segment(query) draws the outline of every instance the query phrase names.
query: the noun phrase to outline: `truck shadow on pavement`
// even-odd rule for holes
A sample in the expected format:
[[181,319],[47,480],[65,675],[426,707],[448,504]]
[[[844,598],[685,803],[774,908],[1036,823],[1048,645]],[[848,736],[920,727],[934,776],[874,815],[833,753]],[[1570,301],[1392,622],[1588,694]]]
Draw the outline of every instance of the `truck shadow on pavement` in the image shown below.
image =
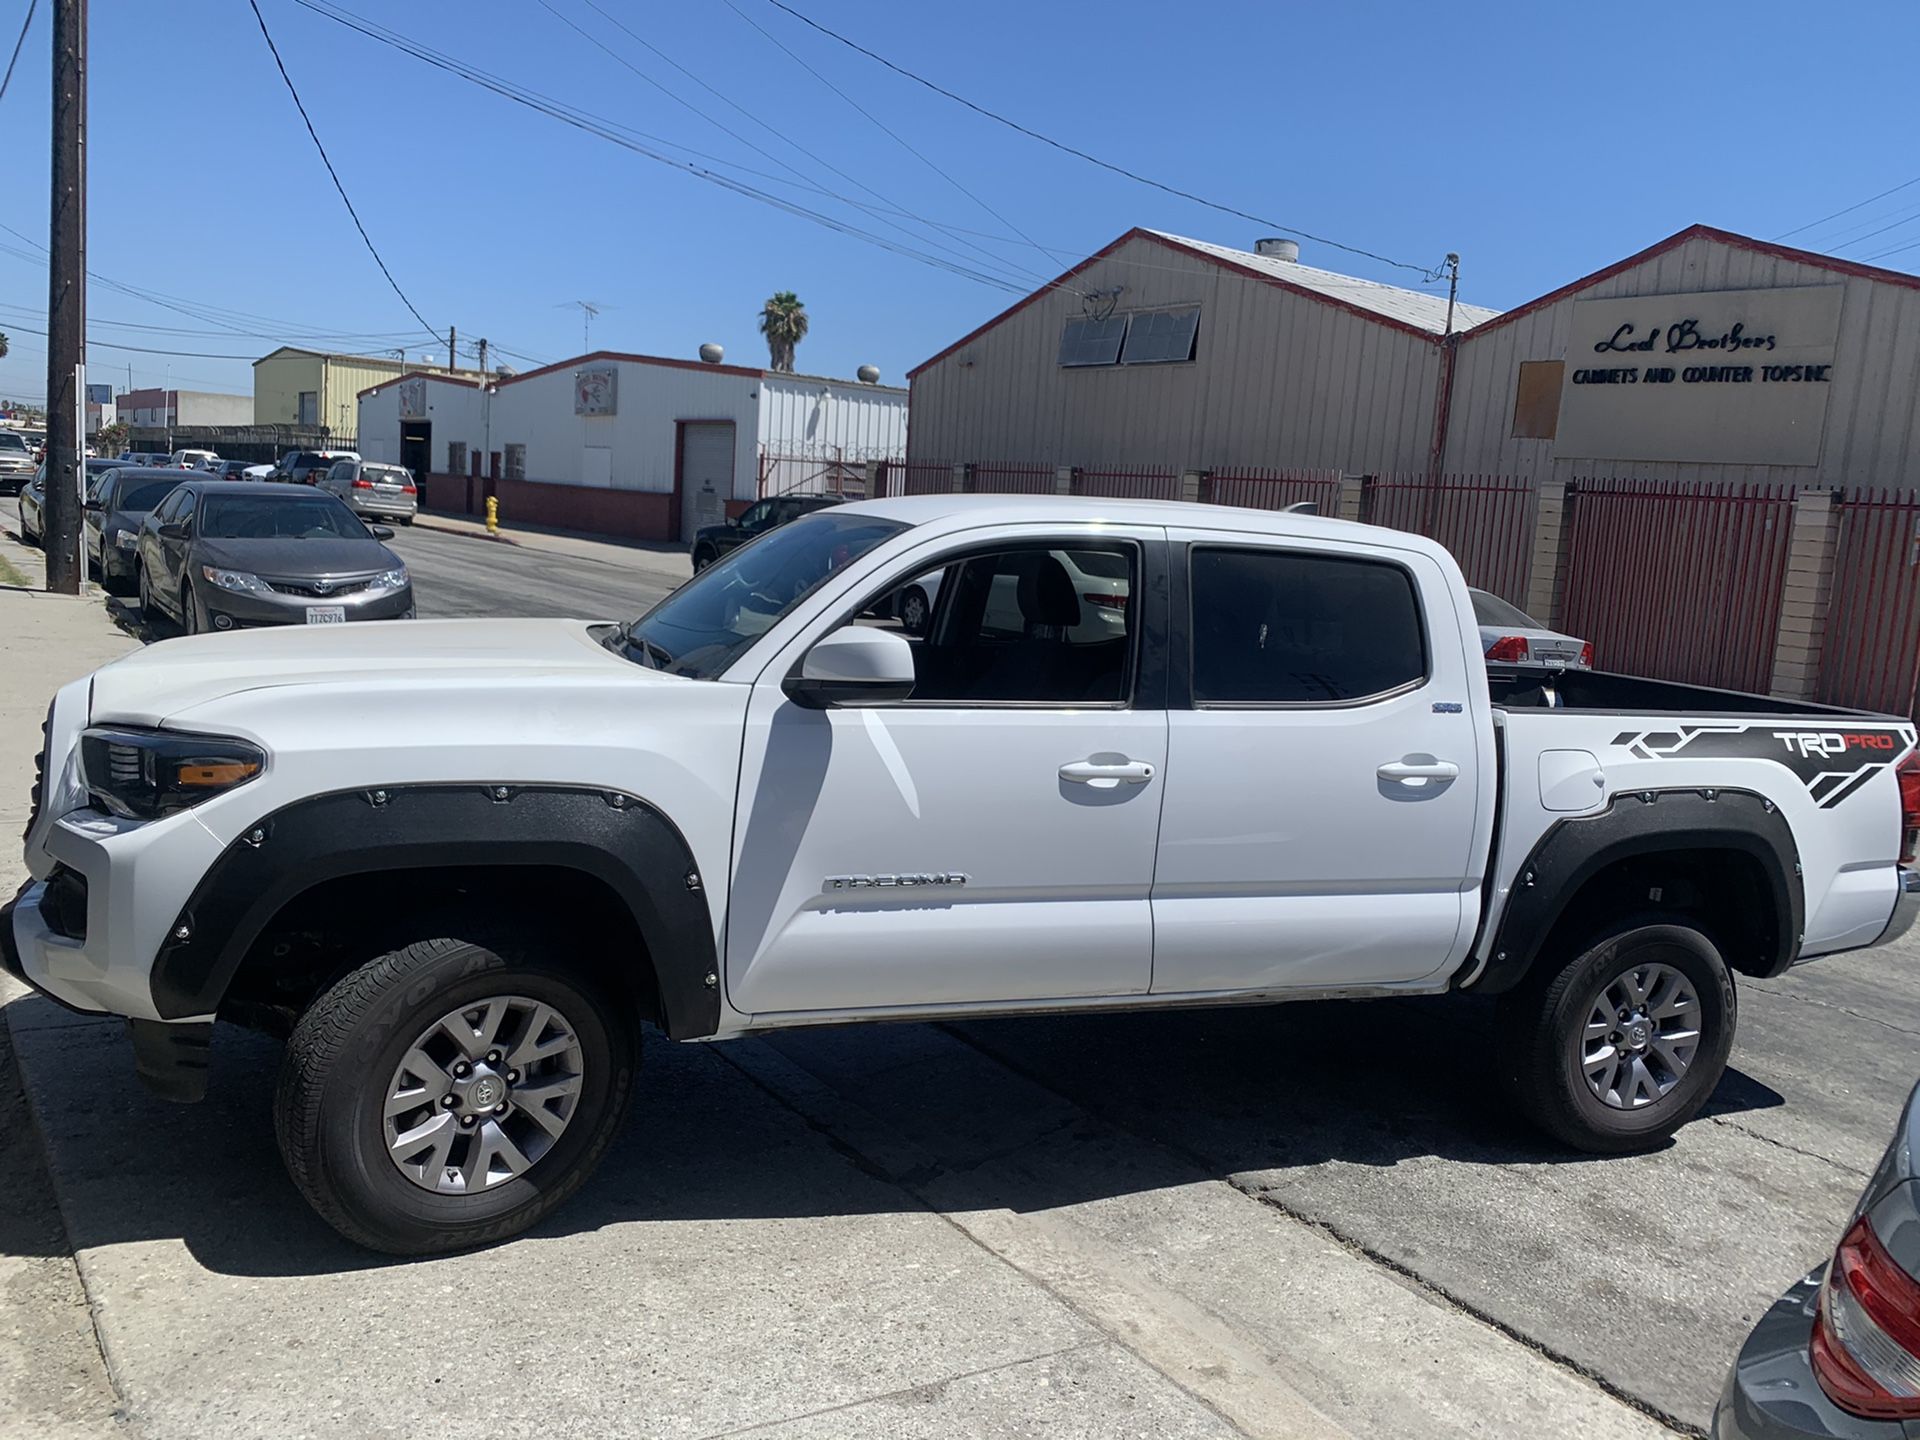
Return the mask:
[[[807,1030],[713,1046],[676,1045],[650,1033],[633,1115],[599,1171],[578,1196],[532,1233],[554,1239],[623,1226],[621,1253],[637,1264],[672,1251],[670,1222],[841,1217],[906,1210],[993,1207],[1025,1213],[1220,1178],[1286,1207],[1290,1185],[1310,1200],[1315,1184],[1434,1158],[1473,1167],[1642,1166],[1661,1157],[1602,1159],[1559,1149],[1511,1111],[1495,1077],[1491,1006],[1460,1000],[1296,1004],[1267,1008]],[[281,1047],[274,1040],[223,1026],[216,1035],[211,1096],[200,1106],[174,1106],[148,1095],[136,1081],[121,1026],[71,1015],[36,997],[10,1007],[20,1064],[74,1249],[177,1237],[206,1269],[239,1276],[313,1275],[405,1264],[351,1247],[310,1212],[287,1181],[274,1145],[271,1102]],[[1752,1111],[1784,1104],[1778,1093],[1730,1069],[1708,1113]]]

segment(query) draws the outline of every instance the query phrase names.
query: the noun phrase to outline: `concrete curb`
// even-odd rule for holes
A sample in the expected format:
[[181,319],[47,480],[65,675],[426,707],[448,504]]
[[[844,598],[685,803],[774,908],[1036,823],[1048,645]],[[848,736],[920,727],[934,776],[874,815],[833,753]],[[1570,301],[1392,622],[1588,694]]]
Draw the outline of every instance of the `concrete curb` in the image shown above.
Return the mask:
[[430,530],[439,533],[454,535],[522,547],[522,542],[503,533],[487,534],[483,532],[479,533],[467,528],[444,524],[437,524],[428,520],[422,515],[416,514],[413,523],[414,528]]

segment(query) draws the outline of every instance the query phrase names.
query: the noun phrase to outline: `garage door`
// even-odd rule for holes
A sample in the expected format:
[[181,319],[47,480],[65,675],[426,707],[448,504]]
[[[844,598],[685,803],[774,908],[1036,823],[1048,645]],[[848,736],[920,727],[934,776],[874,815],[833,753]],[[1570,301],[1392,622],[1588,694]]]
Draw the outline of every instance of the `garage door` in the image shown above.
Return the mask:
[[733,494],[735,424],[731,422],[684,422],[682,426],[680,468],[677,487],[681,502],[681,540],[689,543],[700,526],[721,523],[725,517],[725,503]]

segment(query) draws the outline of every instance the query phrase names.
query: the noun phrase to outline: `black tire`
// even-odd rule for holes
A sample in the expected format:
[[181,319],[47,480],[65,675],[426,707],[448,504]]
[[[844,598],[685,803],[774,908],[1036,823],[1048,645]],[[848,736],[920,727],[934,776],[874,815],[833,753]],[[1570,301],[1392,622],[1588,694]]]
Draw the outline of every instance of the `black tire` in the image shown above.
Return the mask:
[[902,593],[897,603],[897,616],[903,628],[910,634],[921,635],[925,633],[930,617],[930,605],[924,590],[917,586],[912,586]]
[[712,564],[717,557],[713,550],[704,546],[694,550],[692,558],[692,571],[697,574]]
[[180,594],[180,625],[183,634],[190,635],[202,633],[197,604],[190,583],[182,586]]
[[141,611],[143,624],[150,628],[158,618],[158,607],[154,604],[153,594],[144,564],[136,563],[136,594]]
[[40,539],[37,532],[29,532],[23,517],[19,527],[19,535],[22,545],[38,548],[40,544]]
[[[275,1100],[276,1139],[293,1182],[319,1215],[350,1241],[384,1253],[415,1256],[447,1253],[502,1241],[532,1226],[573,1195],[587,1179],[618,1131],[632,1092],[639,1055],[639,1034],[630,1009],[578,975],[502,940],[498,947],[448,938],[414,943],[367,963],[330,988],[301,1016],[286,1050]],[[383,1107],[389,1080],[422,1031],[454,1008],[503,994],[532,998],[565,1015],[582,1047],[582,1083],[577,1107],[551,1149],[519,1174],[470,1195],[432,1191],[404,1175],[387,1154]]]
[[399,524],[406,527],[411,527],[414,523],[415,516],[409,515],[405,516],[397,517]]
[[[1520,1109],[1540,1128],[1570,1147],[1595,1154],[1626,1154],[1655,1148],[1696,1115],[1715,1090],[1727,1063],[1738,1018],[1734,982],[1717,948],[1704,932],[1684,923],[1641,916],[1612,925],[1557,971],[1545,956],[1525,982],[1499,1000],[1496,1022],[1503,1052],[1509,1059],[1502,1075]],[[1666,1092],[1633,1109],[1611,1106],[1589,1084],[1581,1062],[1588,1016],[1610,982],[1629,971],[1657,963],[1678,972],[1690,983],[1698,1002],[1699,1044],[1684,1072]]]
[[127,578],[109,568],[103,567],[100,574],[100,582],[103,588],[109,595],[123,597],[129,593],[133,587]]

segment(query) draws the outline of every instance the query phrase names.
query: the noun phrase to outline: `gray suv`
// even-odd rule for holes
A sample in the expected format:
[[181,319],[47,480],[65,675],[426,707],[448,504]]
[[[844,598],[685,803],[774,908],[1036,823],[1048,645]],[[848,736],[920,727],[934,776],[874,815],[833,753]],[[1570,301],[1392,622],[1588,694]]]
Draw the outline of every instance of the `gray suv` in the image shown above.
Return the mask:
[[338,460],[317,482],[317,486],[340,499],[357,515],[395,521],[410,526],[417,511],[417,488],[411,471],[396,465],[352,459]]

